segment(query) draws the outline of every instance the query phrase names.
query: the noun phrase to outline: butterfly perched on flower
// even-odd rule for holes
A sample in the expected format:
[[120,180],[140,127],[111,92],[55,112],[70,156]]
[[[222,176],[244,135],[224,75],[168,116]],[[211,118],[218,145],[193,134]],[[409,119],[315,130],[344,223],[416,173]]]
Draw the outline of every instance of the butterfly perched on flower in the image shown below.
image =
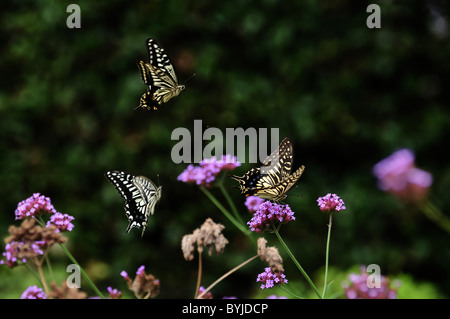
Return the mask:
[[246,173],[241,177],[234,175],[230,177],[238,181],[241,193],[245,196],[257,196],[264,199],[279,201],[287,197],[286,193],[294,186],[305,170],[305,165],[300,166],[292,175],[291,173],[293,158],[293,149],[292,144],[289,138],[285,138],[274,152],[266,158],[261,167],[253,168]]
[[154,39],[150,38],[147,40],[147,44],[149,56],[149,64],[139,60],[138,65],[142,79],[145,85],[147,85],[147,92],[144,93],[140,99],[139,107],[149,110],[157,110],[162,104],[167,102],[172,98],[177,96],[185,89],[185,85],[179,85],[176,73],[170,60],[162,48],[158,45]]
[[142,228],[142,237],[147,227],[149,215],[153,215],[156,203],[161,199],[162,186],[157,187],[151,180],[143,176],[133,176],[135,175],[122,171],[112,170],[106,172],[105,176],[115,187],[126,202],[124,207],[126,216],[128,218],[129,224],[126,230],[126,234],[134,227],[139,229]]

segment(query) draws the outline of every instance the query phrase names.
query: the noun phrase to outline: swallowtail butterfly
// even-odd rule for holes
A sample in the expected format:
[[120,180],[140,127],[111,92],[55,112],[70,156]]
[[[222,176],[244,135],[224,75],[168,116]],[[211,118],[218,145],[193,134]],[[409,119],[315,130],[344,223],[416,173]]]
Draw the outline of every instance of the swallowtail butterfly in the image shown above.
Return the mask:
[[185,88],[184,84],[179,86],[177,77],[173,66],[170,60],[162,48],[158,45],[154,39],[151,38],[147,39],[147,44],[149,56],[149,63],[144,63],[143,61],[139,61],[138,65],[142,79],[145,85],[147,85],[147,92],[142,95],[138,108],[141,107],[150,110],[157,110],[162,104],[167,102],[172,98],[179,95]]
[[147,227],[149,215],[153,215],[156,203],[161,199],[162,186],[157,187],[151,180],[143,176],[135,176],[126,172],[113,170],[105,172],[105,177],[112,183],[126,202],[124,207],[126,216],[128,218],[129,224],[126,230],[126,234],[134,227],[139,229],[142,228],[142,237]]
[[283,200],[287,197],[286,193],[292,188],[304,172],[305,166],[303,165],[292,174],[291,173],[293,157],[293,149],[292,144],[289,138],[285,138],[271,155],[266,158],[261,167],[253,168],[241,177],[234,175],[230,177],[239,182],[241,194],[245,196],[257,196],[261,198],[277,201]]

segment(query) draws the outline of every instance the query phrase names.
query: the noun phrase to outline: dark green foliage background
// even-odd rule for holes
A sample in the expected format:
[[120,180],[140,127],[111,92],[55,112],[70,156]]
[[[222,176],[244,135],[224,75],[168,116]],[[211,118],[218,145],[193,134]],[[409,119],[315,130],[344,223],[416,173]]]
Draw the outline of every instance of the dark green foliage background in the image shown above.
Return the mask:
[[[438,4],[447,19],[449,7],[437,1],[358,1],[297,1],[264,0],[222,1],[81,1],[81,29],[69,29],[66,25],[68,1],[34,0],[30,1],[3,1],[0,16],[0,232],[6,238],[8,225],[15,224],[14,211],[18,202],[37,192],[50,197],[57,210],[75,216],[75,230],[68,235],[70,251],[104,291],[108,285],[126,290],[120,271],[124,269],[131,274],[142,264],[161,281],[161,298],[192,297],[194,292],[197,261],[188,262],[183,259],[180,247],[181,238],[201,225],[208,216],[226,225],[225,236],[231,241],[223,255],[204,258],[205,286],[234,266],[255,254],[252,246],[196,187],[175,180],[188,164],[174,164],[170,159],[172,147],[171,132],[178,127],[193,129],[194,119],[201,119],[204,127],[231,128],[280,128],[280,138],[288,136],[293,140],[296,165],[306,164],[306,173],[287,201],[295,212],[296,221],[282,228],[281,233],[306,270],[315,277],[324,261],[327,217],[319,212],[315,200],[329,192],[337,193],[344,199],[348,209],[334,218],[330,260],[333,266],[343,271],[360,264],[379,264],[383,273],[393,276],[408,272],[415,280],[432,282],[444,297],[450,295],[450,267],[449,234],[424,217],[417,208],[403,205],[378,189],[371,171],[374,164],[398,148],[407,147],[415,151],[417,165],[433,174],[434,180],[429,198],[448,215],[450,180],[447,151],[450,138],[449,90],[450,50],[449,36],[439,37],[432,32],[431,4]],[[144,89],[136,63],[147,58],[145,39],[151,36],[158,40],[172,59],[181,82],[196,73],[186,84],[187,90],[155,112],[134,110]],[[123,201],[103,176],[108,169],[122,169],[147,176],[163,185],[163,196],[143,238],[137,230],[125,236],[126,220],[123,213]],[[256,276],[266,265],[256,261],[213,289],[214,296],[233,295],[242,298],[257,294]],[[381,5],[381,29],[368,29],[366,7],[372,2]],[[229,180],[226,185],[245,218],[250,219],[234,182]],[[289,280],[304,282],[280,246]],[[0,282],[21,270],[0,268]],[[28,285],[18,284],[8,293],[18,297]],[[68,260],[57,251],[52,258],[64,265]],[[235,172],[242,174],[253,165],[245,164]],[[271,244],[278,244],[275,238],[266,233]],[[225,203],[217,189],[213,193]]]

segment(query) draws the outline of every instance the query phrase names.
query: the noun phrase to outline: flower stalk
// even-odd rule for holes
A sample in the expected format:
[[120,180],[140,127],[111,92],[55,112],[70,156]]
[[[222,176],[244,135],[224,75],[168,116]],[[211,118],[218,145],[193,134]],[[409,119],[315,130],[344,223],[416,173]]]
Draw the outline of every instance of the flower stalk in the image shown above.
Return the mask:
[[323,299],[320,293],[310,278],[293,254],[280,235],[277,229],[274,228],[274,232],[283,247],[288,254],[291,259],[297,267],[301,273],[307,281],[318,297],[319,299]]

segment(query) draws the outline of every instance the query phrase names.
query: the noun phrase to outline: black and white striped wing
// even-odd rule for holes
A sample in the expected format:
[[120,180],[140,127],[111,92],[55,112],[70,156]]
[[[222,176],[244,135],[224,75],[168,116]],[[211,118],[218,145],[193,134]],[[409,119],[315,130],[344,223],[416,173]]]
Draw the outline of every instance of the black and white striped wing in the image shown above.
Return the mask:
[[149,215],[153,214],[156,203],[158,202],[161,196],[161,187],[156,187],[148,178],[141,176],[135,176],[129,173],[122,171],[107,171],[105,174],[106,178],[113,184],[120,194],[125,200],[125,205],[124,207],[126,216],[129,222],[126,232],[127,233],[133,228],[143,228],[142,235],[147,227]]
[[142,95],[139,107],[151,110],[157,110],[161,104],[168,102],[172,98],[180,94],[183,89],[184,91],[184,85],[179,85],[178,80],[173,65],[162,47],[159,46],[153,38],[147,39],[147,44],[149,56],[149,63],[145,63],[141,60],[138,65],[142,79],[145,85],[147,85],[147,92]]
[[158,45],[154,39],[150,38],[147,40],[147,44],[149,56],[149,64],[157,68],[165,73],[171,77],[173,82],[177,84],[178,80],[172,64],[169,58],[162,47]]

